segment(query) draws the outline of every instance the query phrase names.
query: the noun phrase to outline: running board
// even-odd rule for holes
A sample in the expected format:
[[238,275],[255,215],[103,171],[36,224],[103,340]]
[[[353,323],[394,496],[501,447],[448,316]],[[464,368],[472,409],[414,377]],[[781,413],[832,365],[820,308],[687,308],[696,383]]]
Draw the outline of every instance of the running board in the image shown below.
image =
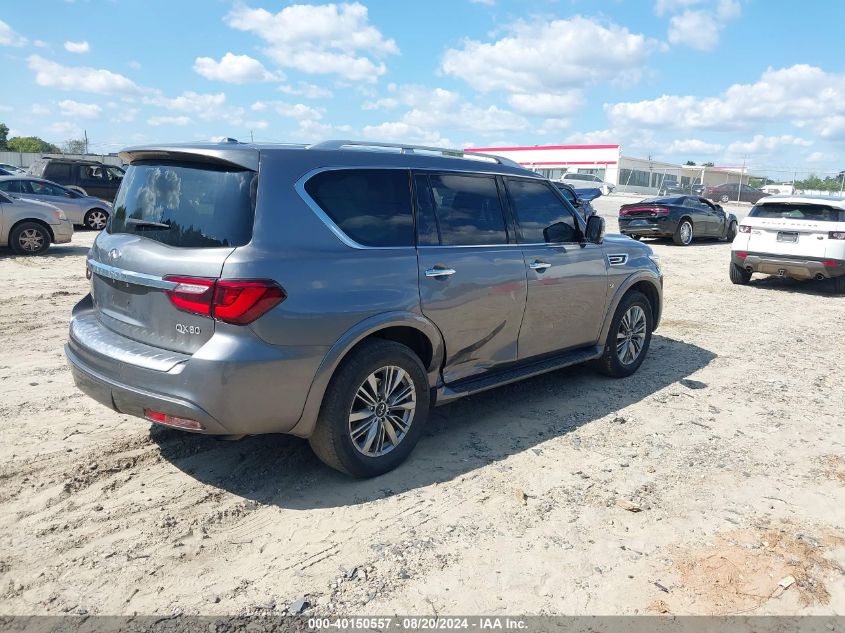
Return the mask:
[[436,405],[445,404],[463,397],[567,367],[598,359],[603,355],[603,346],[596,345],[588,347],[571,350],[556,356],[518,366],[507,370],[493,372],[477,377],[438,387],[436,391]]

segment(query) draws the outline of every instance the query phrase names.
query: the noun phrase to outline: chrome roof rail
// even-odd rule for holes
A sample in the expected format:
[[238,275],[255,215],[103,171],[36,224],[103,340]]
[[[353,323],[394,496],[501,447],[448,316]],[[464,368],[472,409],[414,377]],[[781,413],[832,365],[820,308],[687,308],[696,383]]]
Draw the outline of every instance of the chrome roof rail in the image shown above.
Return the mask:
[[472,160],[480,160],[497,163],[501,165],[526,169],[521,165],[510,159],[495,155],[477,152],[467,152],[461,150],[410,144],[391,143],[375,141],[329,140],[308,146],[308,149],[329,151],[349,148],[366,150],[370,149],[375,151],[384,150],[397,150],[402,154],[429,153],[452,158],[462,158]]

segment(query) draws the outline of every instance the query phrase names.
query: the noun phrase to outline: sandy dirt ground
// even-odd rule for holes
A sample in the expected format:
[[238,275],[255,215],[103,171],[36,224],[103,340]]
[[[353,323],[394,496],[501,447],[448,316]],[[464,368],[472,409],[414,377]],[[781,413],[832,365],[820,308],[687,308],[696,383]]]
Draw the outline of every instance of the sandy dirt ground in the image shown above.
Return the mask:
[[[731,286],[727,274],[729,244],[710,241],[679,249],[668,242],[653,242],[665,269],[665,315],[644,365],[634,377],[614,381],[574,367],[434,410],[426,434],[407,463],[391,474],[369,481],[353,481],[321,465],[301,439],[277,436],[226,442],[151,426],[106,409],[75,390],[62,353],[71,307],[85,294],[84,257],[95,234],[80,231],[71,245],[55,247],[44,257],[27,259],[0,250],[0,610],[4,614],[233,614],[301,612],[308,614],[845,614],[845,297],[831,295],[819,284],[760,278],[747,287]],[[597,201],[613,232],[620,196]]]

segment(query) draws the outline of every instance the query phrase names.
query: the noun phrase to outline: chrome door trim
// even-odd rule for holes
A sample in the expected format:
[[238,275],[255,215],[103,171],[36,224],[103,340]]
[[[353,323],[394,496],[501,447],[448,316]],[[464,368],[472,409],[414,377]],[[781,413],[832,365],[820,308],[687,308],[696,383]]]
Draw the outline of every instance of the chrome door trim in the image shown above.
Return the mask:
[[546,270],[552,266],[552,264],[546,262],[538,261],[533,262],[528,265],[530,269],[540,272],[542,272]]
[[443,276],[450,276],[456,274],[457,271],[455,269],[447,268],[430,268],[425,271],[425,277],[435,278]]
[[158,276],[122,269],[107,265],[92,259],[88,259],[87,264],[93,273],[117,281],[161,289],[168,290],[175,289],[178,285],[176,282],[168,281]]

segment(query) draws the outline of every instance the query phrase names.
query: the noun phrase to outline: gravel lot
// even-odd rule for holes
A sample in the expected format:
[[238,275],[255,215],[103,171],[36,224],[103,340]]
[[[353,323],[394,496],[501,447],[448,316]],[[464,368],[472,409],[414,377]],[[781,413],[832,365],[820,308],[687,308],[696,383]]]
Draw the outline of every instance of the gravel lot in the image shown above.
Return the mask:
[[[303,440],[278,435],[225,442],[159,428],[105,409],[75,390],[62,353],[71,306],[86,293],[83,258],[95,234],[82,232],[43,257],[27,259],[0,250],[0,609],[5,614],[209,614],[280,613],[290,609],[308,614],[422,614],[845,613],[845,387],[845,297],[830,295],[821,284],[759,279],[747,287],[731,286],[727,274],[729,244],[710,241],[679,249],[667,241],[652,243],[665,264],[665,315],[646,362],[633,378],[614,381],[575,367],[435,409],[426,434],[408,462],[393,473],[371,481],[352,481],[320,465]],[[609,197],[596,204],[615,232],[615,211],[625,198]]]

